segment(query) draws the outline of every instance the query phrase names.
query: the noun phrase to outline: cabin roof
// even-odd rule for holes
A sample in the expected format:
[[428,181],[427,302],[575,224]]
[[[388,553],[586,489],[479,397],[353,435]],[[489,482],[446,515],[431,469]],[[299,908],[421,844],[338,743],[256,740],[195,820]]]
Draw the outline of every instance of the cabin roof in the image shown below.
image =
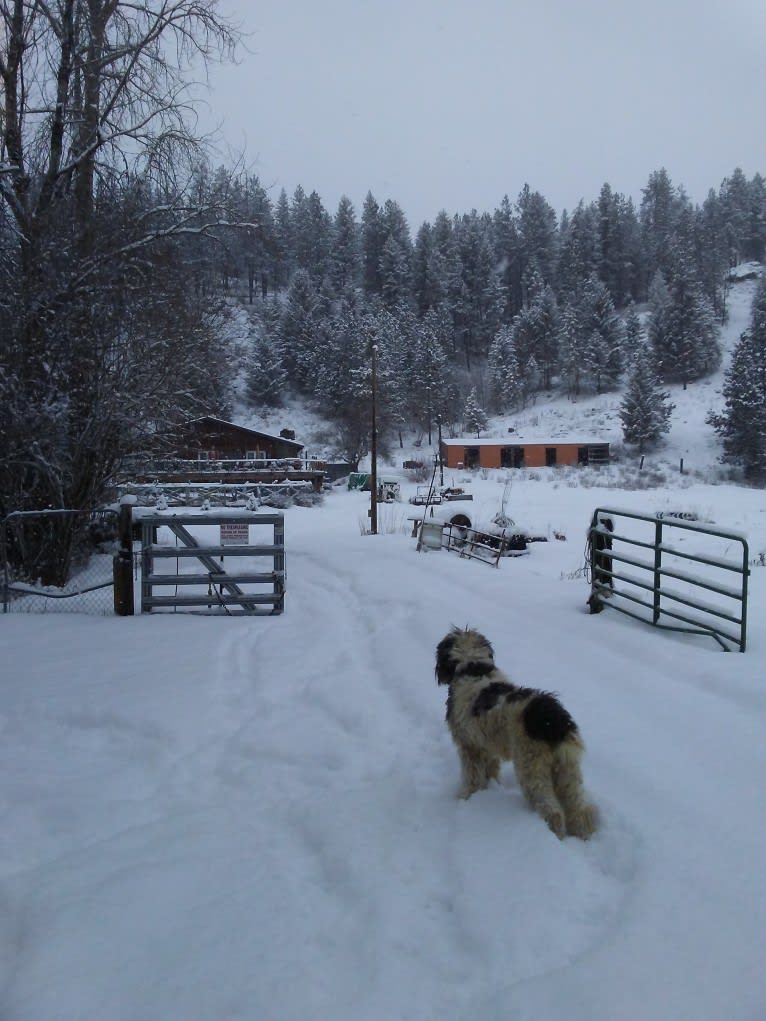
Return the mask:
[[225,427],[226,429],[235,430],[246,436],[264,438],[272,440],[294,447],[297,452],[303,449],[303,444],[278,435],[265,432],[266,431],[256,430],[212,416],[202,416],[187,423],[189,427],[200,426]]

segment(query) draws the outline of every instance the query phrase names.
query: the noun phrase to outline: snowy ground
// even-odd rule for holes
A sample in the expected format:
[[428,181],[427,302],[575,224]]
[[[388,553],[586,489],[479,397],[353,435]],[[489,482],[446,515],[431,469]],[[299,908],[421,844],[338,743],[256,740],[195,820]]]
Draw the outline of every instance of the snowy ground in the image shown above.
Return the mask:
[[[291,508],[285,514],[288,580],[285,615],[257,619],[163,614],[122,619],[59,613],[0,616],[0,1018],[4,1021],[393,1021],[528,1021],[761,1021],[766,1015],[766,834],[760,782],[765,771],[766,568],[752,564],[748,652],[724,653],[709,639],[657,632],[610,611],[588,616],[582,567],[585,530],[595,506],[691,512],[748,537],[753,561],[766,549],[766,492],[714,482],[706,432],[696,430],[708,399],[690,388],[668,446],[663,487],[624,489],[624,467],[600,474],[544,470],[471,476],[475,514],[486,521],[500,508],[538,533],[562,532],[568,540],[534,544],[529,555],[491,567],[444,552],[416,553],[404,504],[381,508],[381,535],[363,535],[368,501],[360,492],[333,491],[319,509]],[[450,625],[471,623],[491,637],[499,663],[520,683],[557,690],[580,725],[589,749],[584,764],[587,787],[602,809],[603,826],[590,842],[558,841],[524,804],[509,767],[493,788],[458,802],[459,764],[444,723],[444,692],[433,681],[433,649]],[[694,471],[683,476],[672,466],[685,449]]]
[[[574,574],[582,562],[583,533],[593,507],[611,501],[643,511],[669,503],[705,509],[722,527],[747,530],[754,551],[766,548],[766,499],[763,492],[718,485],[620,494],[529,479],[515,484],[509,501],[533,524],[564,531],[569,540],[535,544],[530,555],[493,568],[443,552],[418,553],[401,529],[405,506],[382,508],[383,535],[361,535],[368,499],[361,493],[333,492],[322,508],[286,512],[288,583],[286,613],[277,618],[206,618],[168,614],[121,619],[66,615],[9,615],[0,619],[0,656],[5,666],[0,692],[0,1016],[6,1021],[97,1019],[448,1019],[469,1018],[675,1019],[756,1021],[766,1005],[766,897],[759,778],[764,772],[766,570],[754,566],[748,653],[721,653],[711,640],[658,633],[614,613],[586,614],[587,585]],[[558,841],[523,803],[509,767],[495,788],[458,802],[458,762],[444,724],[444,693],[433,681],[433,647],[452,623],[479,625],[493,641],[499,661],[518,681],[559,690],[587,739],[586,782],[603,811],[603,827],[591,842]],[[476,501],[489,512],[507,490],[495,480],[475,480]]]

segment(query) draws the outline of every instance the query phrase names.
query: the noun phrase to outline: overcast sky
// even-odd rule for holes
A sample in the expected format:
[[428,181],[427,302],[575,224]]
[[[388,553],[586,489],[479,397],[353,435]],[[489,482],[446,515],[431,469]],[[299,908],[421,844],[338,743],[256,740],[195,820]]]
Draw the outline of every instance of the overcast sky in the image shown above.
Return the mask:
[[738,165],[748,175],[766,171],[766,0],[642,0],[628,4],[621,0],[432,0],[221,0],[222,9],[233,14],[250,38],[238,66],[214,69],[207,117],[218,122],[231,149],[246,149],[249,165],[276,199],[281,188],[316,190],[331,214],[345,193],[358,211],[368,190],[379,200],[394,199],[401,205],[413,230],[444,207],[448,213],[493,210],[506,193],[514,201],[525,182],[545,195],[557,212],[596,198],[603,183],[638,200],[650,173],[661,167],[698,202]]

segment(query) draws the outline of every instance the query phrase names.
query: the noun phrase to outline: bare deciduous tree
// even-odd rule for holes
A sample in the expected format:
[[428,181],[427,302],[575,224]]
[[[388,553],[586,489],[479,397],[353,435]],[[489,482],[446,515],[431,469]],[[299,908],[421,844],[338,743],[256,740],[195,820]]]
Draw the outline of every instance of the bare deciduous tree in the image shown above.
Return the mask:
[[5,287],[0,303],[0,513],[31,506],[90,507],[100,496],[115,464],[160,427],[197,410],[221,409],[224,397],[213,354],[216,306],[202,289],[189,286],[189,250],[183,240],[213,234],[225,214],[192,188],[193,170],[204,159],[203,144],[193,131],[192,73],[210,61],[233,56],[238,33],[219,12],[216,0],[0,0],[0,278]]

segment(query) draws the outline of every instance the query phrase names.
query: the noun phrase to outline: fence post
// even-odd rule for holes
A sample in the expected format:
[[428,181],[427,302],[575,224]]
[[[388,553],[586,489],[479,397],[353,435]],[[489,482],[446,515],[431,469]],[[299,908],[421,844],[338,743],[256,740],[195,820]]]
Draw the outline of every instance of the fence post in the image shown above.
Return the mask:
[[661,549],[662,537],[662,521],[658,517],[655,522],[654,566],[653,579],[653,623],[657,625],[660,615],[661,583],[661,572],[662,553]]
[[118,525],[119,550],[113,560],[114,596],[114,608],[115,614],[122,616],[134,615],[134,596],[132,562],[132,509],[130,503],[122,503],[119,510]]
[[0,554],[2,558],[3,588],[3,613],[9,613],[9,577],[7,555],[7,518],[4,518],[0,524]]

